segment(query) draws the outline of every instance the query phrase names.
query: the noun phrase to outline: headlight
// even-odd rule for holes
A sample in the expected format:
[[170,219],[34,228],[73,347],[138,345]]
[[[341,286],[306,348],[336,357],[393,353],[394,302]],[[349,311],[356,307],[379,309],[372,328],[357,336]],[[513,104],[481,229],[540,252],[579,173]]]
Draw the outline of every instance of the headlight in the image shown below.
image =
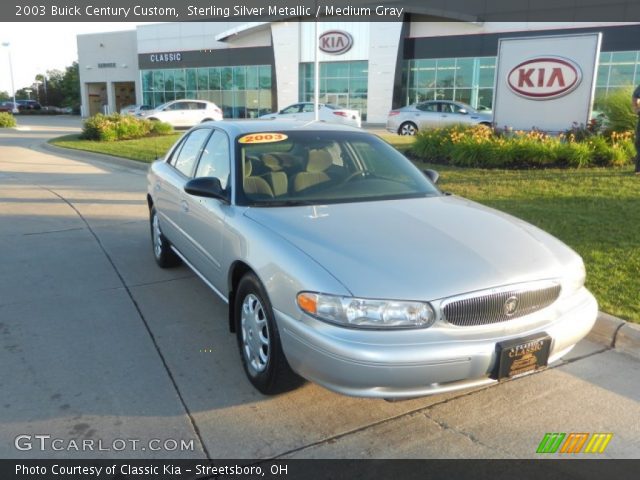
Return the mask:
[[305,312],[319,319],[339,325],[366,328],[427,328],[433,324],[435,317],[433,309],[429,303],[420,302],[369,299],[336,296],[311,292],[302,292],[297,295],[297,304]]

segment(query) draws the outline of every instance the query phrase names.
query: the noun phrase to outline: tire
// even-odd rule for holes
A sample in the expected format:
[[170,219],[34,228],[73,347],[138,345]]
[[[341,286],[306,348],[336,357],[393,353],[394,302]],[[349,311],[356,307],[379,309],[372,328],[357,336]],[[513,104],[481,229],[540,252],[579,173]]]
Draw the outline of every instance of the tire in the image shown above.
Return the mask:
[[418,132],[418,128],[416,124],[412,122],[405,122],[400,125],[400,126],[398,130],[398,134],[400,135],[407,136],[415,136]]
[[171,248],[171,244],[162,233],[160,228],[158,216],[155,207],[152,207],[150,211],[150,224],[152,248],[153,253],[156,263],[162,268],[169,268],[177,266],[181,263],[180,259]]
[[259,280],[253,273],[249,272],[240,280],[235,298],[234,311],[237,341],[243,366],[248,379],[257,390],[266,395],[273,395],[294,389],[302,383],[302,379],[292,371],[283,353],[279,333],[268,296]]

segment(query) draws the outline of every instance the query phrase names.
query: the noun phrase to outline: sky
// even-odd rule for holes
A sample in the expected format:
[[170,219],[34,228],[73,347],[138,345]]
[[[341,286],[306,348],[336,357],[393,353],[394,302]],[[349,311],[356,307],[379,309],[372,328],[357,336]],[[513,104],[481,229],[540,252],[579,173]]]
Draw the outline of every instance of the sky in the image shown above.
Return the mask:
[[0,43],[10,42],[10,48],[0,47],[0,91],[5,91],[11,95],[11,81],[8,50],[10,51],[14,81],[16,90],[33,85],[36,75],[52,69],[62,70],[77,60],[77,49],[76,34],[86,33],[131,30],[141,24],[124,22],[112,23],[87,22],[29,23],[6,23],[0,22]]

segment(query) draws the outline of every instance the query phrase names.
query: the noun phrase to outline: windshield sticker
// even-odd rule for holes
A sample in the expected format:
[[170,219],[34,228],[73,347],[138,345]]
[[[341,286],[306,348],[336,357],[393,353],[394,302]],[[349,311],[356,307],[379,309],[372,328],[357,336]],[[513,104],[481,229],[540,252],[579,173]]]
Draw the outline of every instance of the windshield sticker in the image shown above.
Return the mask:
[[242,144],[248,144],[271,143],[278,142],[286,140],[288,137],[287,135],[280,133],[259,133],[257,134],[252,134],[246,135],[240,138],[238,142]]

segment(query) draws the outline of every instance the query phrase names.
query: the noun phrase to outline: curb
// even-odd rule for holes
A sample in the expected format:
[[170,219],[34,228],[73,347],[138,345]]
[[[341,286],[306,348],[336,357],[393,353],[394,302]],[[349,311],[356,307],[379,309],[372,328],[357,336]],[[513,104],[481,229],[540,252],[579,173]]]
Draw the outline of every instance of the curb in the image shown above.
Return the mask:
[[640,359],[640,325],[627,322],[621,319],[603,312],[599,312],[595,324],[593,328],[586,338],[591,341],[605,345],[606,347],[615,349],[621,352],[635,357]]
[[75,160],[80,161],[93,161],[98,162],[112,166],[117,166],[146,172],[151,164],[145,162],[132,160],[94,152],[64,148],[53,145],[47,142],[44,142],[38,146],[43,150]]

